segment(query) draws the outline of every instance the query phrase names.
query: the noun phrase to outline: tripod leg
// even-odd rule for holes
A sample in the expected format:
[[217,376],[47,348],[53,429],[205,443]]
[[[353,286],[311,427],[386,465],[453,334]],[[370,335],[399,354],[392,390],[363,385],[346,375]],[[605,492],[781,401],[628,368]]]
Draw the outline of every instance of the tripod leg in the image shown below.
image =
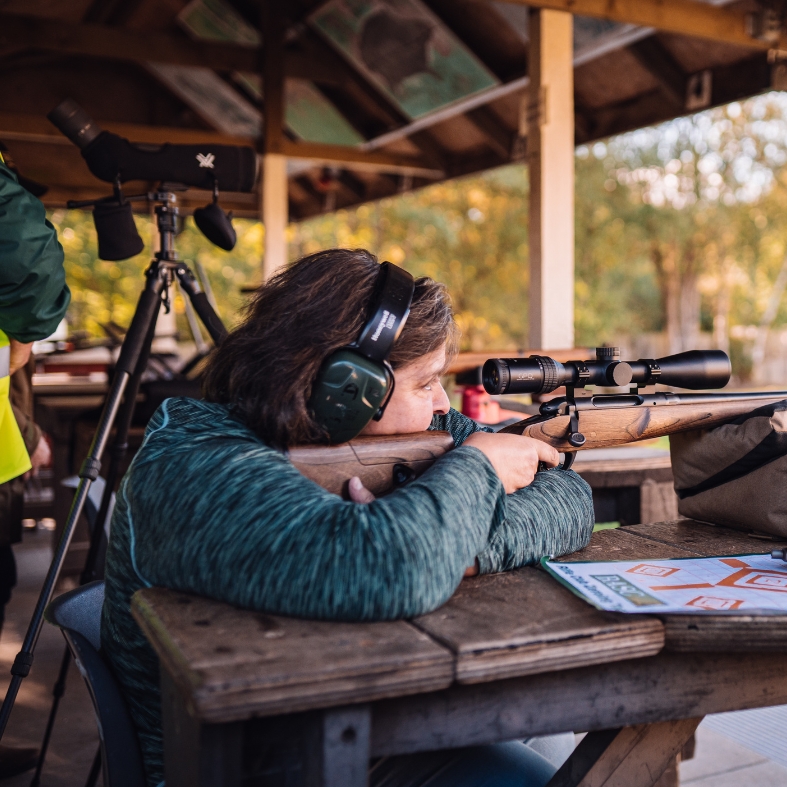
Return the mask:
[[158,313],[157,311],[152,321],[133,374],[127,384],[124,400],[117,414],[114,440],[110,450],[110,461],[101,502],[91,537],[89,550],[80,580],[81,585],[95,580],[97,558],[105,536],[104,526],[113,494],[117,483],[120,467],[128,449],[128,434],[130,430],[142,377],[146,369],[154,336]]
[[[146,367],[155,330],[157,311],[140,354],[134,373],[127,384],[124,399],[117,416],[115,436],[110,452],[111,458],[101,502],[90,540],[90,546],[80,581],[81,586],[95,579],[97,557],[105,536],[104,525],[122,461],[127,452],[128,442],[128,434],[132,421],[141,379]],[[70,661],[70,651],[66,645],[59,675],[53,689],[53,701],[41,746],[35,774],[29,787],[38,787],[60,701],[64,693]]]
[[189,269],[184,265],[180,265],[174,270],[184,293],[188,295],[194,308],[216,345],[228,334],[220,318],[211,305],[206,295],[201,289],[197,280]]
[[66,681],[71,659],[70,650],[66,647],[64,652],[58,677],[52,691],[53,696],[53,700],[40,750],[35,772],[29,787],[38,787],[57,712],[60,700],[65,692]]
[[135,314],[123,345],[116,367],[115,375],[88,454],[79,473],[80,479],[64,529],[56,548],[39,596],[20,651],[17,655],[11,669],[12,678],[0,710],[0,741],[4,733],[22,681],[28,675],[33,662],[33,654],[43,622],[45,609],[50,601],[71,541],[77,521],[84,507],[90,486],[98,476],[100,468],[100,458],[105,448],[128,382],[136,367],[151,323],[156,317],[161,301],[161,294],[167,282],[168,273],[154,263],[147,272],[146,286],[140,297]]

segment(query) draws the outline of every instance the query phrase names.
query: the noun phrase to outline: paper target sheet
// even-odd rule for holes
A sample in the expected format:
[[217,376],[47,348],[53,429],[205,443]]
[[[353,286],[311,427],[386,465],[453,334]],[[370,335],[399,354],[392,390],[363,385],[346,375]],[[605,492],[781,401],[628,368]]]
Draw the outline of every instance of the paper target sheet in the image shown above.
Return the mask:
[[763,610],[787,613],[787,563],[773,559],[768,555],[755,555],[703,558],[683,558],[662,560],[558,563],[544,558],[541,565],[559,581],[598,609],[632,613],[717,613]]

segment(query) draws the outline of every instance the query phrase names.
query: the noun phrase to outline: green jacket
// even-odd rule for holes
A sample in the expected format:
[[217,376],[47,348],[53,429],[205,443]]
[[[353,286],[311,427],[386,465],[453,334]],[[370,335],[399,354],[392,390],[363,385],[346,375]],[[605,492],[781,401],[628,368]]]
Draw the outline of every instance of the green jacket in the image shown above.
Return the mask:
[[111,526],[101,635],[103,649],[119,681],[135,723],[144,754],[149,787],[156,787],[163,777],[158,659],[129,612],[133,592],[151,584],[222,600],[239,607],[275,614],[325,620],[367,621],[409,618],[434,610],[450,597],[477,556],[482,574],[536,563],[541,556],[571,552],[587,545],[594,524],[590,487],[575,473],[556,470],[538,473],[532,485],[508,496],[485,454],[461,443],[480,426],[455,411],[433,418],[432,429],[449,430],[458,446],[411,484],[367,505],[342,500],[301,475],[283,454],[266,445],[222,405],[182,398],[167,399],[149,422],[143,444],[120,486]]
[[70,291],[65,282],[64,255],[54,227],[46,218],[44,205],[18,184],[16,175],[0,162],[0,328],[10,337],[25,343],[43,339],[52,334],[65,313],[70,301]]

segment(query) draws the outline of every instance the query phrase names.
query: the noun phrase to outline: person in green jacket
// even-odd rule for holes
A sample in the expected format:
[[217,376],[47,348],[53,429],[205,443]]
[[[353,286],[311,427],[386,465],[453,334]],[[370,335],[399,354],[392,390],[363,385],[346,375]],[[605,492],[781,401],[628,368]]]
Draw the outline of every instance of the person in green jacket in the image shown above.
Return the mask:
[[11,340],[11,373],[24,366],[30,355],[32,343],[50,336],[64,316],[70,302],[70,292],[65,280],[64,254],[53,225],[48,221],[43,204],[19,184],[17,176],[6,165],[0,153],[0,328]]
[[[377,500],[354,478],[346,501],[301,475],[286,456],[291,446],[328,441],[309,407],[312,386],[325,357],[359,337],[379,271],[378,261],[366,251],[329,250],[299,260],[259,289],[241,326],[229,334],[211,357],[204,384],[206,401],[178,398],[166,400],[151,419],[143,443],[119,488],[108,550],[101,635],[103,649],[119,681],[139,735],[149,787],[162,784],[163,773],[158,659],[130,614],[131,595],[142,587],[161,586],[218,599],[242,608],[317,620],[374,621],[410,618],[434,610],[449,599],[466,574],[500,572],[536,562],[544,555],[569,553],[586,545],[593,530],[591,489],[577,474],[558,470],[537,471],[540,461],[554,468],[559,457],[552,447],[527,437],[492,433],[452,409],[440,381],[456,345],[457,332],[445,287],[426,278],[417,279],[410,314],[389,358],[397,383],[382,420],[370,422],[363,433],[382,435],[437,429],[450,431],[457,445],[415,481]],[[431,787],[544,786],[570,751],[572,735],[564,752],[552,760],[520,742],[377,761],[369,776],[372,787],[415,787],[428,782]]]
[[[10,522],[13,517],[4,500],[13,498],[20,481],[14,479],[32,467],[25,452],[32,454],[34,468],[42,463],[41,453],[48,450],[29,419],[12,410],[9,394],[15,388],[8,378],[18,371],[17,378],[25,374],[24,368],[29,362],[33,342],[50,336],[64,316],[70,301],[70,292],[65,282],[64,255],[54,227],[47,219],[43,204],[20,185],[16,174],[8,167],[0,153],[0,346],[0,397],[0,477],[7,483],[0,485],[0,615],[16,581],[16,565],[11,545]],[[34,767],[37,760],[37,749],[15,748],[0,744],[0,778],[10,777]]]

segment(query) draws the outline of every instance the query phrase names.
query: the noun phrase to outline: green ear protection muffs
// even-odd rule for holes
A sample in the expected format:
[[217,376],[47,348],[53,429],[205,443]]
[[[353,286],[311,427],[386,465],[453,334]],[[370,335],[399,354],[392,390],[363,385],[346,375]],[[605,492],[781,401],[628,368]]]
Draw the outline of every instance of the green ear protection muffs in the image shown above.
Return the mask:
[[341,443],[355,438],[372,419],[380,420],[394,388],[394,375],[387,358],[407,319],[414,291],[414,279],[408,272],[388,262],[382,262],[368,312],[368,318],[356,342],[333,353],[323,362],[314,384],[310,404],[314,418],[329,434],[331,443]]

